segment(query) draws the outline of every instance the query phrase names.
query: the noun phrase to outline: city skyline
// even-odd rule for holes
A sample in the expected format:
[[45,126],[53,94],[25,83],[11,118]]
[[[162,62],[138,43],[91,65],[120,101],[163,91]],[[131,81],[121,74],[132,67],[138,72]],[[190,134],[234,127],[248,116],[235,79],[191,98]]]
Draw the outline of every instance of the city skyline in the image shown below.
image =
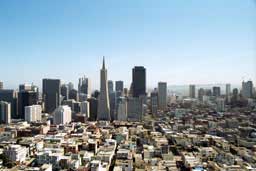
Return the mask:
[[[1,74],[1,79],[6,87],[16,89],[20,83],[33,83],[41,88],[41,79],[46,78],[55,78],[60,79],[64,82],[73,82],[76,86],[79,78],[84,75],[92,80],[92,89],[99,89],[98,68],[100,68],[102,55],[106,56],[109,69],[109,80],[123,80],[125,87],[129,87],[132,79],[132,67],[137,66],[144,66],[147,70],[147,86],[153,88],[157,86],[157,82],[164,81],[171,85],[176,85],[228,83],[240,85],[243,79],[255,81],[256,76],[255,65],[255,21],[256,13],[254,1],[216,1],[212,2],[200,1],[192,3],[187,3],[176,1],[160,3],[143,1],[139,2],[133,1],[118,3],[111,2],[107,3],[76,1],[77,3],[44,1],[37,2],[29,1],[24,2],[14,1],[16,2],[0,1],[0,17],[1,21],[0,34],[2,38],[0,42],[0,55],[4,65],[1,66],[2,71],[8,71],[8,74]],[[235,16],[237,22],[232,22]]]

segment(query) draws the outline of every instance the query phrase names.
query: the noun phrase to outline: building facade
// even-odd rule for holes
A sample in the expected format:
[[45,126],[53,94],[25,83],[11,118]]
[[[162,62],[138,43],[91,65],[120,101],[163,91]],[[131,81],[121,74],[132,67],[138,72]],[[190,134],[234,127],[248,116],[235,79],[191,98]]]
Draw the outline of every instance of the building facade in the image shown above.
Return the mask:
[[11,123],[11,104],[7,102],[1,101],[0,102],[0,123],[9,124]]
[[146,69],[142,66],[136,66],[133,68],[132,75],[132,91],[133,97],[145,96],[146,94]]
[[53,123],[57,125],[60,124],[66,124],[71,122],[72,118],[72,112],[70,107],[66,105],[62,106],[59,106],[54,112],[53,119]]
[[100,74],[100,92],[99,99],[98,103],[97,120],[104,120],[109,121],[111,120],[110,113],[109,93],[108,91],[107,74],[107,69],[105,67],[105,60],[103,57],[103,63],[102,68]]
[[60,104],[60,91],[61,83],[59,79],[43,79],[43,98],[45,105],[45,112],[50,113],[54,112],[54,111]]
[[30,106],[26,106],[25,109],[25,120],[28,122],[32,122],[41,121],[42,109],[41,105],[32,105]]
[[167,83],[165,82],[159,82],[158,85],[158,109],[163,111],[166,110],[167,106]]

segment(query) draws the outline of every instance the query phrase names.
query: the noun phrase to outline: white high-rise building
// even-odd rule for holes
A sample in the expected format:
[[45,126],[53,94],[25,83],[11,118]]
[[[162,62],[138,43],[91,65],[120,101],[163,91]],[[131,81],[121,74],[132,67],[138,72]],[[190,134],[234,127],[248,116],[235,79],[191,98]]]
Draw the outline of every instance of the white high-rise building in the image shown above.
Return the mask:
[[97,120],[102,120],[109,121],[111,120],[110,113],[109,92],[108,94],[108,90],[107,75],[107,69],[105,67],[105,61],[103,56],[103,63],[100,75],[100,93],[98,103]]
[[59,106],[54,112],[53,119],[53,123],[57,125],[60,124],[66,124],[71,122],[72,118],[72,112],[70,107],[66,105],[62,106]]
[[159,82],[158,85],[158,109],[160,110],[164,110],[162,111],[166,110],[167,106],[167,83],[165,82]]
[[119,99],[118,97],[117,106],[117,120],[122,121],[127,121],[127,102],[126,98],[122,97],[120,97]]
[[25,109],[25,119],[28,123],[29,122],[41,121],[42,109],[41,105],[32,105],[30,106],[26,106]]
[[90,106],[88,101],[84,101],[82,102],[81,102],[80,106],[80,110],[81,114],[85,115],[88,119],[90,116],[90,107],[89,109]]
[[6,102],[4,101],[0,101],[0,123],[4,123],[7,124],[11,123],[11,103]]
[[4,154],[7,156],[8,156],[9,159],[14,162],[17,161],[22,162],[26,160],[27,151],[26,147],[20,146],[22,145],[11,144],[7,146],[4,150]]

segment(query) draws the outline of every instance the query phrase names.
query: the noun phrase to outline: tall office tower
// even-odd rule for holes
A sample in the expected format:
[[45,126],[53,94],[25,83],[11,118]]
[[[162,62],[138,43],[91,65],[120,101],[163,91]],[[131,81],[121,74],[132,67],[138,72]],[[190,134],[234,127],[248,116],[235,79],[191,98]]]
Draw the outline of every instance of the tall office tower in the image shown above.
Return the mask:
[[69,91],[69,99],[72,99],[76,101],[78,100],[78,91],[74,89],[73,89]]
[[85,115],[88,119],[90,116],[90,105],[88,101],[84,101],[82,102],[81,102],[80,106],[80,110],[81,114]]
[[114,92],[110,92],[109,94],[110,108],[110,112],[111,120],[115,120],[116,118],[116,109],[115,111],[116,105],[116,92],[112,91]]
[[116,81],[115,84],[115,89],[117,98],[121,97],[121,95],[122,97],[124,92],[123,81]]
[[59,79],[43,79],[43,97],[45,104],[45,112],[50,113],[54,112],[54,111],[60,104],[60,86],[61,84]]
[[252,98],[253,94],[253,82],[251,81],[244,82],[243,80],[242,85],[242,96],[246,98]]
[[41,105],[33,105],[29,106],[26,106],[25,109],[25,121],[30,122],[41,121],[42,110]]
[[108,91],[107,76],[107,69],[105,67],[105,60],[103,56],[103,63],[100,76],[100,92],[98,104],[98,109],[97,120],[105,120],[110,121],[110,112],[109,95]]
[[65,105],[61,106],[60,106],[56,109],[55,109],[53,117],[53,123],[57,125],[62,124],[66,124],[71,122],[72,112],[70,107]]
[[0,90],[4,89],[3,88],[3,82],[0,82]]
[[196,89],[195,85],[189,85],[189,97],[191,98],[195,98],[196,96]]
[[117,100],[117,120],[122,121],[127,121],[127,101],[125,97],[119,97]]
[[218,97],[221,95],[221,88],[219,87],[215,87],[217,86],[213,87],[213,96]]
[[158,85],[158,109],[163,111],[166,110],[167,106],[167,83],[165,82],[159,82]]
[[123,92],[124,90],[124,85],[123,81],[119,80],[120,81],[116,81],[115,84],[115,88],[116,92]]
[[74,84],[71,82],[70,82],[67,84],[68,86],[69,91],[73,89],[74,89]]
[[0,101],[0,121],[1,125],[2,123],[6,124],[10,124],[11,122],[11,103],[6,102],[4,101]]
[[91,95],[91,83],[89,78],[86,78],[85,76],[81,78],[79,78],[78,89],[78,93],[81,94]]
[[26,84],[20,84],[19,87],[19,91],[31,91],[32,89],[32,85],[30,84],[24,83]]
[[87,100],[89,102],[90,114],[90,118],[89,116],[90,121],[96,121],[97,117],[98,102],[97,98],[92,97]]
[[141,99],[137,97],[128,97],[127,102],[127,117],[128,121],[142,121],[143,113],[143,104]]
[[226,84],[226,93],[225,94],[226,96],[226,100],[229,104],[231,101],[231,84]]
[[37,93],[32,91],[22,91],[18,93],[18,118],[21,119],[25,119],[25,106],[29,106],[37,104],[38,100],[37,102]]
[[108,80],[108,89],[109,93],[112,93],[114,90],[114,85],[112,80]]
[[218,112],[222,112],[225,111],[225,99],[223,98],[217,98],[216,102],[217,104],[216,109]]
[[61,95],[63,98],[63,100],[68,100],[69,98],[69,90],[68,85],[64,84],[62,85],[61,86]]
[[15,90],[11,90],[3,89],[4,90],[0,90],[0,101],[4,101],[10,103],[11,103],[11,118],[17,118],[17,92]]
[[132,89],[133,97],[146,96],[146,69],[142,66],[136,66],[133,68],[132,81]]
[[226,84],[226,94],[225,92],[226,96],[229,96],[231,93],[231,84]]
[[31,91],[36,92],[37,96],[37,102],[39,99],[39,88],[36,86],[32,84],[28,84],[27,83],[23,84],[20,84],[19,87],[19,92],[26,91]]
[[210,89],[205,89],[204,92],[205,90],[205,95],[208,96],[212,96],[212,90]]
[[158,93],[156,89],[155,90],[151,92],[150,98],[151,104],[150,102],[151,107],[151,111],[153,115],[156,115],[158,112],[158,107],[159,109],[158,103],[159,105]]
[[238,101],[239,97],[239,93],[237,88],[234,88],[232,92],[232,100],[233,102]]
[[198,99],[201,101],[203,101],[203,97],[205,94],[205,90],[202,88],[201,87],[198,91]]

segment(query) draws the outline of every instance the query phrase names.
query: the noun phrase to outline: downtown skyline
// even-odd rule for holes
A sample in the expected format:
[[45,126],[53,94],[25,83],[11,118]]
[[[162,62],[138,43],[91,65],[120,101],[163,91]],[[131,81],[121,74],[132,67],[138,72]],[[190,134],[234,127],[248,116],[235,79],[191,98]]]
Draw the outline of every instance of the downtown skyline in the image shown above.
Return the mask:
[[[80,77],[84,75],[92,80],[92,89],[99,89],[99,71],[102,56],[106,56],[109,80],[123,80],[126,88],[130,86],[132,75],[132,67],[137,66],[144,66],[147,70],[147,87],[152,88],[156,87],[158,81],[164,81],[171,85],[230,83],[234,85],[240,85],[243,79],[255,81],[256,76],[255,45],[255,27],[256,7],[253,1],[217,1],[211,2],[199,1],[195,3],[188,3],[176,1],[162,3],[141,1],[140,3],[133,1],[118,3],[111,2],[107,3],[77,1],[71,4],[67,1],[60,3],[49,1],[40,1],[36,3],[31,1],[13,3],[6,1],[0,1],[1,21],[0,34],[2,38],[0,42],[0,48],[1,68],[1,79],[4,83],[4,87],[16,89],[20,83],[33,83],[40,87],[42,78],[54,78],[61,79],[64,83],[73,82],[76,86]],[[237,22],[232,22],[235,16]]]

